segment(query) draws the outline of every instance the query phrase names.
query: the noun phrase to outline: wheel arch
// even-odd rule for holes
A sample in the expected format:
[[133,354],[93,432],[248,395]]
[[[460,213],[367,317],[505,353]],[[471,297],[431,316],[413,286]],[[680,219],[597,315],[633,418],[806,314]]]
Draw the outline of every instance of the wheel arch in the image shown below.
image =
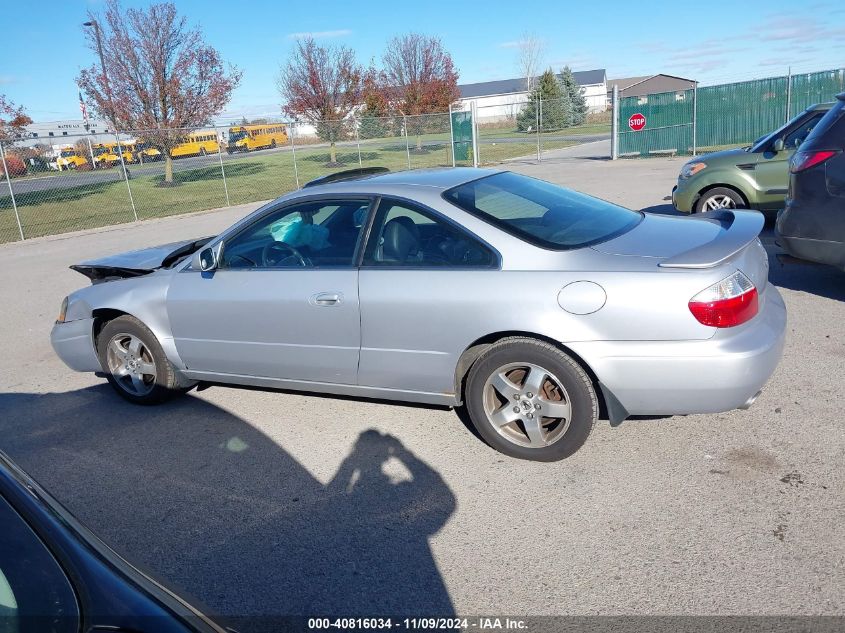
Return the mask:
[[121,316],[135,316],[125,311],[112,308],[96,308],[92,310],[93,323],[92,328],[92,339],[96,350],[99,335],[105,324]]
[[693,201],[693,208],[697,205],[698,201],[708,192],[717,188],[723,188],[731,190],[738,194],[741,197],[747,208],[751,208],[750,197],[740,188],[733,184],[719,183],[714,183],[706,186],[700,190]]
[[455,393],[458,400],[463,403],[467,377],[472,366],[485,350],[502,339],[516,337],[533,339],[550,344],[571,357],[588,375],[592,383],[599,406],[599,419],[609,419],[615,423],[621,422],[628,415],[624,409],[618,410],[621,406],[616,398],[600,380],[594,371],[584,359],[570,348],[559,341],[547,336],[533,332],[517,330],[509,330],[491,333],[477,339],[467,346],[460,356],[456,365],[455,374]]

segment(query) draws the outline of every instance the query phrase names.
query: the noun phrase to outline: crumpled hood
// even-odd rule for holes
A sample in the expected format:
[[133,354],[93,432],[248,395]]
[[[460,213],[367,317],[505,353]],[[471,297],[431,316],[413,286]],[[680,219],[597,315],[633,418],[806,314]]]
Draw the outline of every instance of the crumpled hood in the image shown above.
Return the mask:
[[180,258],[194,252],[214,237],[180,241],[86,261],[79,264],[72,265],[70,268],[88,277],[95,282],[138,276],[149,273],[158,268],[172,264]]

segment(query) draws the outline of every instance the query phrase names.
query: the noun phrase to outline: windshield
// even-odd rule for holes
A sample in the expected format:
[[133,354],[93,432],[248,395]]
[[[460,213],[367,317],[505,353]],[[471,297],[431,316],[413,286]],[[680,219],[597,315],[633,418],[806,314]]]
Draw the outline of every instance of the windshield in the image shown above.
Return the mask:
[[463,184],[446,191],[443,197],[463,209],[534,245],[559,250],[579,248],[605,241],[628,231],[642,221],[642,214],[547,182],[508,172],[504,172]]
[[229,138],[229,143],[234,143],[243,138],[247,135],[246,130],[239,130],[235,131],[230,131]]
[[108,152],[108,148],[104,147],[96,147],[92,149],[95,156],[99,156]]
[[60,155],[62,156],[60,157],[67,157],[65,158],[71,157],[75,155],[75,150],[62,150]]

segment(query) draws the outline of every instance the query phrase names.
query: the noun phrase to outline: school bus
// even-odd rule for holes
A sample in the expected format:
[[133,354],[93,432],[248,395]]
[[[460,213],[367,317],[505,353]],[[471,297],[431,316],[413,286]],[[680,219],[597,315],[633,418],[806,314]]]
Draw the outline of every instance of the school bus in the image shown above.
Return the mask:
[[161,160],[163,156],[160,150],[149,143],[136,141],[136,142],[131,143],[131,150],[134,154],[135,158],[140,162],[151,162]]
[[66,146],[60,150],[60,154],[56,161],[57,166],[59,171],[74,169],[88,163],[86,157],[77,152],[77,150],[72,146]]
[[[95,165],[108,167],[117,166],[120,162],[120,155],[118,151],[118,144],[116,143],[106,143],[96,144],[92,146],[94,157]],[[122,150],[123,160],[126,163],[131,163],[135,160],[132,152],[130,143],[120,142],[120,149]]]
[[231,154],[237,151],[247,152],[258,149],[273,148],[288,142],[287,128],[281,124],[256,124],[231,127],[229,132],[227,152]]
[[182,139],[180,143],[171,149],[170,153],[172,158],[200,155],[204,156],[209,153],[216,153],[220,151],[220,146],[218,140],[217,134],[214,130],[206,131],[201,130],[190,134]]

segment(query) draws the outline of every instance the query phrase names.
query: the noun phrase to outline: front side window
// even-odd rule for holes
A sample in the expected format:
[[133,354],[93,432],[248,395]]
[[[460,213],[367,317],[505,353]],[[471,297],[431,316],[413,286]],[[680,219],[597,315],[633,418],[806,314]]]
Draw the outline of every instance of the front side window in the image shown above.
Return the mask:
[[643,214],[547,182],[508,172],[503,172],[465,183],[446,191],[443,195],[446,200],[513,235],[537,246],[558,250],[581,248],[611,239],[628,231],[641,221]]
[[434,214],[404,202],[382,198],[365,254],[364,264],[370,266],[449,267],[476,267],[487,268],[496,265],[496,257],[492,251],[471,235]]
[[50,552],[29,526],[4,498],[0,497],[0,523],[3,533],[0,543],[0,630],[21,633],[52,631],[57,633],[74,632],[78,630],[79,614],[74,592],[65,574]]
[[349,267],[354,265],[356,247],[371,203],[367,198],[355,200],[306,202],[289,206],[267,215],[223,244],[222,268],[304,268]]
[[786,149],[793,149],[798,147],[806,138],[820,120],[824,116],[825,112],[816,112],[814,115],[797,126],[786,135],[784,139],[784,145]]

